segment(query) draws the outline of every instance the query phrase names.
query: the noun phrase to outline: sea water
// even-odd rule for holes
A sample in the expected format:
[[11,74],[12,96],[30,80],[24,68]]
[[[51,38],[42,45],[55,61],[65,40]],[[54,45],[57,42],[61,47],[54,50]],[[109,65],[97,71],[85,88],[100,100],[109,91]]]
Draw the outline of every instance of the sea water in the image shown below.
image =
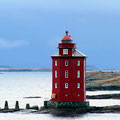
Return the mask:
[[[50,72],[2,72],[2,74],[0,74],[0,107],[3,108],[5,100],[7,100],[9,104],[9,108],[14,108],[15,104],[16,101],[18,100],[20,104],[20,108],[25,108],[26,103],[30,103],[31,107],[32,106],[34,105],[43,106],[43,103],[45,100],[49,100],[51,96],[52,82],[52,73]],[[56,117],[49,114],[44,114],[24,113],[19,112],[15,113],[0,113],[0,120],[56,120],[54,119],[61,120],[85,120],[114,120],[112,119],[120,120],[120,115],[118,114],[111,114],[113,113],[105,114],[87,114],[74,117],[66,117],[68,118],[60,117]],[[99,99],[95,100],[90,99],[87,101],[89,101],[91,106],[101,106],[116,105],[120,105],[120,100],[110,99],[103,100],[105,99],[97,100]],[[90,92],[91,91],[87,92],[87,95],[109,94],[116,93],[120,93],[120,91],[94,91]],[[25,97],[41,97],[39,98],[32,98],[28,99]]]

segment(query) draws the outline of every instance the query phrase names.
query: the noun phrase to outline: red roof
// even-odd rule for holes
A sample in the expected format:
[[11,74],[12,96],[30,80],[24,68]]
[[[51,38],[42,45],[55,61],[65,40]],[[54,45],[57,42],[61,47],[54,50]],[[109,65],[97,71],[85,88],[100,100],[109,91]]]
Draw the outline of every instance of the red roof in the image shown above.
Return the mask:
[[64,40],[72,40],[71,36],[67,34],[70,32],[66,31],[65,30],[66,35],[61,39]]

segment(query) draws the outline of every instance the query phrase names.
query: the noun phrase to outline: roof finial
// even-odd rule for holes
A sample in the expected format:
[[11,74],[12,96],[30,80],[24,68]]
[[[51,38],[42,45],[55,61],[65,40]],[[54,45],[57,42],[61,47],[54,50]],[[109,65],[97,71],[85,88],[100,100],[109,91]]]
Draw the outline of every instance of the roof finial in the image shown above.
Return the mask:
[[67,36],[69,32],[68,31],[67,29],[65,32]]
[[67,34],[70,32],[67,30],[65,31],[66,35],[62,38],[62,41],[66,40],[64,41],[68,40],[72,40],[71,36]]

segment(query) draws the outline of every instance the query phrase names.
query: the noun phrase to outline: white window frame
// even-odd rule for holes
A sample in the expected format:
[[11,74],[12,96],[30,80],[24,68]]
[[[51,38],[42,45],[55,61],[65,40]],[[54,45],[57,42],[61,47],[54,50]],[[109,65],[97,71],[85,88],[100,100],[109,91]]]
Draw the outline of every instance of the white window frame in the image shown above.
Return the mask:
[[57,60],[55,60],[55,66],[57,66]]
[[55,88],[57,88],[57,83],[55,83]]
[[65,66],[68,66],[68,60],[65,60]]
[[68,70],[65,70],[65,78],[68,78]]
[[80,83],[77,83],[77,88],[80,88]]
[[77,61],[77,66],[80,66],[80,60]]
[[80,78],[80,71],[78,69],[77,74],[77,78]]
[[65,83],[65,88],[68,88],[68,83]]
[[68,54],[68,49],[63,49],[63,54]]
[[55,70],[55,78],[57,78],[57,70]]

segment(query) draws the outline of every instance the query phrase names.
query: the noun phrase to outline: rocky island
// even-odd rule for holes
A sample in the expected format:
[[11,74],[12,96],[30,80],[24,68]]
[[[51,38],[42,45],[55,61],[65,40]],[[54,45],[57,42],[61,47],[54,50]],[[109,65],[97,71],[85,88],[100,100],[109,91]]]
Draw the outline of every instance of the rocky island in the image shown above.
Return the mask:
[[120,90],[120,72],[105,72],[99,71],[96,71],[92,72],[87,72],[86,80],[87,84],[86,83],[87,87],[86,89],[91,91],[94,90]]

